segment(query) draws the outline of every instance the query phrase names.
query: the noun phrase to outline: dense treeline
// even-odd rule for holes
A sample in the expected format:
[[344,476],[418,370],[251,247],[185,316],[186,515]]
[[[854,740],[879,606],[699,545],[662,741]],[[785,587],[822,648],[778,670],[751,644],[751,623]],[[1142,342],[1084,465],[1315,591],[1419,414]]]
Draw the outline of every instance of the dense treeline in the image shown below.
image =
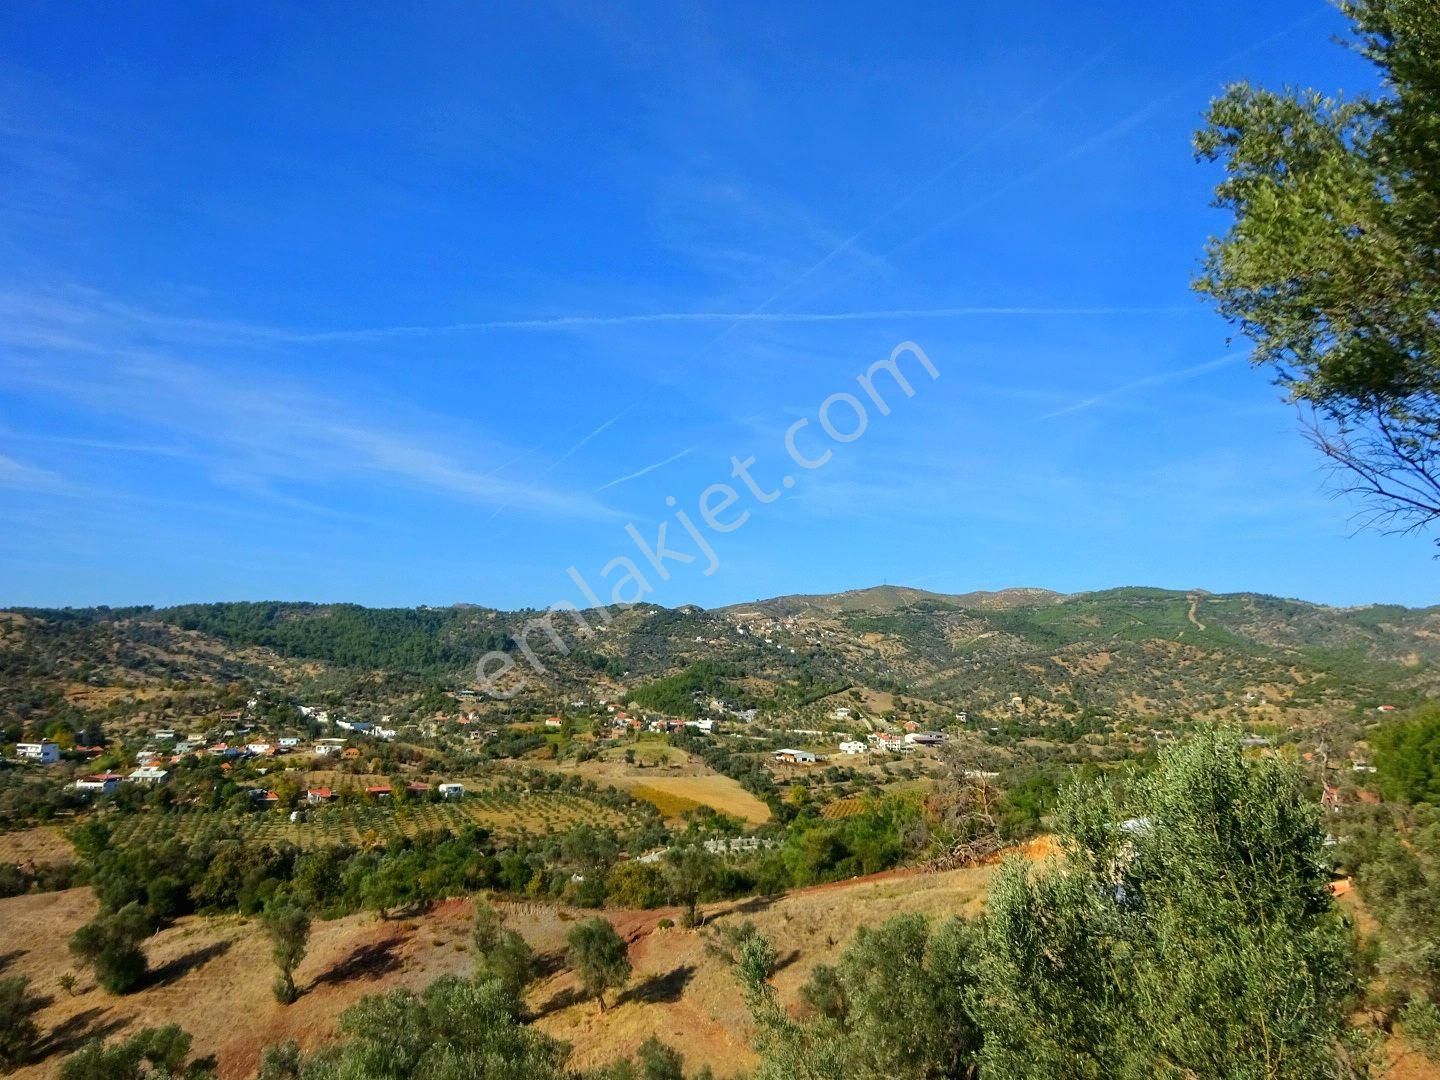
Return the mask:
[[199,631],[235,645],[261,645],[285,656],[325,661],[346,667],[401,670],[413,673],[454,672],[470,666],[487,651],[510,648],[509,633],[502,627],[483,629],[473,626],[477,614],[470,608],[377,609],[351,604],[321,605],[269,603],[226,603],[184,606],[156,611],[155,616],[180,628]]

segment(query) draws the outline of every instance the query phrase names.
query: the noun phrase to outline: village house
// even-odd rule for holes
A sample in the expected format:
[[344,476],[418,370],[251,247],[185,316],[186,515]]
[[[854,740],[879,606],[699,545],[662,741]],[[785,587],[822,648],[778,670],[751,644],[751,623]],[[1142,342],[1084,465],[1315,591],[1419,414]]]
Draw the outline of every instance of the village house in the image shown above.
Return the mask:
[[60,759],[60,750],[57,744],[48,740],[38,742],[22,743],[16,743],[16,755],[22,759],[33,761],[46,765],[58,763]]
[[115,791],[123,778],[120,774],[112,773],[104,773],[84,777],[76,781],[73,786],[77,792],[89,794],[109,795]]
[[311,805],[319,805],[329,801],[334,798],[334,794],[332,790],[327,787],[308,789],[305,794],[307,803]]
[[455,799],[462,798],[465,793],[464,785],[459,783],[449,782],[451,783],[441,783],[438,787],[438,791],[441,797],[447,799]]
[[916,731],[908,733],[904,736],[904,744],[910,746],[934,746],[942,744],[945,740],[945,736],[941,733]]
[[157,766],[152,765],[139,768],[131,773],[127,779],[131,782],[153,785],[165,782],[169,776],[169,772]]
[[850,755],[854,755],[866,753],[869,749],[867,743],[857,740],[849,740],[840,742],[839,747],[839,751],[844,754]]
[[773,757],[775,761],[788,764],[816,764],[818,760],[816,753],[807,751],[787,748],[774,751]]

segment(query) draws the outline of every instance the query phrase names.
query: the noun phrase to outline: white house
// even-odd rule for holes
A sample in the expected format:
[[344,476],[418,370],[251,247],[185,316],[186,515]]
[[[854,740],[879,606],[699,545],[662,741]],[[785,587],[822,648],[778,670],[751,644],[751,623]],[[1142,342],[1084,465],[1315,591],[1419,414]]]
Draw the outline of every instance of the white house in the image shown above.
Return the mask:
[[344,749],[345,739],[320,739],[314,744],[313,751],[316,756],[328,756],[337,755]]
[[128,777],[129,781],[138,783],[153,784],[162,783],[167,780],[169,775],[168,771],[155,766],[147,766],[134,770]]
[[282,748],[289,749],[298,747],[301,741],[298,737],[288,736],[278,738],[278,745]]
[[74,785],[75,790],[82,793],[106,795],[110,794],[116,789],[123,778],[120,774],[106,773],[88,776],[76,781]]
[[441,797],[447,799],[455,799],[462,798],[466,792],[463,784],[451,782],[438,784],[438,792]]
[[849,755],[863,754],[867,752],[868,748],[866,742],[855,740],[842,741],[839,745],[839,749],[841,753]]
[[20,758],[37,762],[47,765],[58,763],[60,757],[59,746],[52,742],[45,740],[40,742],[30,743],[16,743],[16,753]]
[[684,726],[695,729],[704,733],[713,733],[714,729],[714,720],[709,718],[686,721]]

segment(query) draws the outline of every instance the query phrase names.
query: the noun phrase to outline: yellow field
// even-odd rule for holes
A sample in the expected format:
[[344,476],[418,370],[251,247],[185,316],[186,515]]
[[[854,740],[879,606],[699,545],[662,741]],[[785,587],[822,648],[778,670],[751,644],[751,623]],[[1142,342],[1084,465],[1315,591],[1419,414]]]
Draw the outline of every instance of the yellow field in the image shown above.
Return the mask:
[[646,800],[656,806],[666,818],[677,818],[688,812],[696,809],[703,804],[694,800],[643,784],[630,789],[628,793],[637,798]]
[[856,815],[864,811],[864,800],[853,797],[835,800],[824,806],[820,813],[822,818],[834,820]]
[[[707,806],[751,824],[763,824],[770,819],[769,807],[757,797],[744,789],[738,782],[726,776],[712,773],[704,775],[682,776],[641,776],[626,784],[630,778],[607,778],[610,782],[627,788],[632,794],[655,802],[655,795]],[[671,813],[662,806],[662,812]]]

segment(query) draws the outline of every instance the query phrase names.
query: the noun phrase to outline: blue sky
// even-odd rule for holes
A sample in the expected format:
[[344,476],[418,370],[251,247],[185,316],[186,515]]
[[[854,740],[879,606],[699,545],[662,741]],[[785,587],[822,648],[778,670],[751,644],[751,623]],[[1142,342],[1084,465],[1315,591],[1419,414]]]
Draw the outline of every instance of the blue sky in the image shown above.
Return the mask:
[[[1225,223],[1207,203],[1215,172],[1193,162],[1188,139],[1207,101],[1229,79],[1366,90],[1370,69],[1330,42],[1343,20],[1316,0],[1194,4],[829,5],[690,4],[352,5],[16,3],[0,9],[0,604],[46,605],[268,598],[517,606],[581,600],[570,566],[604,599],[632,563],[657,603],[719,602],[899,582],[947,592],[1030,584],[1070,591],[1130,584],[1258,590],[1337,603],[1432,602],[1433,553],[1424,539],[1354,535],[1351,504],[1331,498],[1290,408],[1188,287],[1205,237]],[[914,396],[877,372],[887,416],[855,379],[909,340],[934,364],[933,380],[912,352],[897,359]],[[660,527],[694,561],[644,558]],[[794,443],[818,468],[796,467],[784,436],[800,420]],[[677,515],[683,511],[715,554],[706,558]],[[733,473],[747,459],[758,497]]]

